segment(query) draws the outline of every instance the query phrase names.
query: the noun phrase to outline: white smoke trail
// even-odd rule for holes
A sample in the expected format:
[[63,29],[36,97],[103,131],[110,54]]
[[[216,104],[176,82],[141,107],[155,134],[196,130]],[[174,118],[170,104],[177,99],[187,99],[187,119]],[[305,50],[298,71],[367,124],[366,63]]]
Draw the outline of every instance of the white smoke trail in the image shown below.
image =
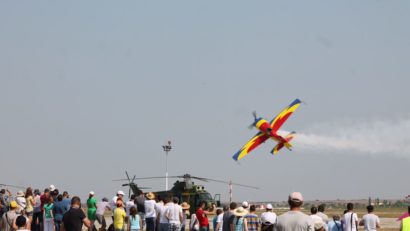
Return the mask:
[[362,154],[383,155],[388,154],[406,158],[410,158],[410,119],[403,119],[395,121],[385,121],[377,120],[354,124],[350,123],[346,124],[322,124],[315,127],[312,131],[306,132],[298,133],[293,142],[295,149],[302,151],[310,151],[331,153],[348,151]]

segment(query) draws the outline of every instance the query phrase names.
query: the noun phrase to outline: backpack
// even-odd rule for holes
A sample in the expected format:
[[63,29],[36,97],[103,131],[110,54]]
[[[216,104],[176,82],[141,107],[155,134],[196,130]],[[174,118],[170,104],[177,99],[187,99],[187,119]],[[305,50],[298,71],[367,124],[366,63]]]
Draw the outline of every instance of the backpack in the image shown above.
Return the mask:
[[194,213],[193,215],[192,213],[190,224],[190,229],[193,230],[199,230],[199,221]]

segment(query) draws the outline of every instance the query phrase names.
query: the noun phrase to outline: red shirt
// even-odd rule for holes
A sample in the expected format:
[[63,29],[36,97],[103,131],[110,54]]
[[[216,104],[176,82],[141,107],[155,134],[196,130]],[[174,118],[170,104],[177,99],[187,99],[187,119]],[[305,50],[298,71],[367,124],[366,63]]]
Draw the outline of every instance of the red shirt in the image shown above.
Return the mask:
[[45,194],[42,194],[40,197],[41,204],[40,205],[41,210],[43,211],[44,205],[45,204],[49,201],[48,200],[49,196],[48,198]]
[[200,227],[207,227],[209,226],[209,222],[207,217],[202,208],[200,208],[196,211],[196,215],[199,222]]

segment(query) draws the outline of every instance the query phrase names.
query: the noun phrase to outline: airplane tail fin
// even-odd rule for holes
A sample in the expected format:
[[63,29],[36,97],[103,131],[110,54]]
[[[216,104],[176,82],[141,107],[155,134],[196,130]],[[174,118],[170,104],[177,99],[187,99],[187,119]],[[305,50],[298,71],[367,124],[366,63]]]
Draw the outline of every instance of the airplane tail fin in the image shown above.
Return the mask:
[[290,133],[284,138],[284,142],[281,142],[276,145],[271,151],[272,154],[277,154],[281,148],[285,147],[290,150],[292,150],[292,144],[288,143],[295,137],[296,133],[294,131]]
[[285,147],[289,150],[291,151],[292,150],[292,146],[289,142],[285,142],[287,143],[284,143]]
[[289,133],[285,138],[286,141],[289,142],[296,136],[296,132],[294,131],[293,131]]

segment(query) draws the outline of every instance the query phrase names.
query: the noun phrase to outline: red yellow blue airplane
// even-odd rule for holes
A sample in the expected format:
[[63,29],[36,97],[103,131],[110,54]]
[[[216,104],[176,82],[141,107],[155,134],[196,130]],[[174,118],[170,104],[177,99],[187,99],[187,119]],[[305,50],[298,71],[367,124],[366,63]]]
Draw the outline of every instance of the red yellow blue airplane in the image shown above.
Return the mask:
[[250,127],[256,127],[259,131],[256,135],[241,148],[238,152],[234,154],[233,159],[236,161],[240,160],[261,144],[265,142],[269,137],[279,143],[272,149],[271,153],[276,154],[281,148],[285,147],[291,150],[292,146],[289,142],[294,138],[295,132],[290,133],[284,137],[278,134],[278,131],[280,128],[295,110],[300,106],[301,102],[299,99],[296,99],[287,107],[282,111],[270,122],[262,118],[257,117],[255,111],[253,114],[255,120]]

